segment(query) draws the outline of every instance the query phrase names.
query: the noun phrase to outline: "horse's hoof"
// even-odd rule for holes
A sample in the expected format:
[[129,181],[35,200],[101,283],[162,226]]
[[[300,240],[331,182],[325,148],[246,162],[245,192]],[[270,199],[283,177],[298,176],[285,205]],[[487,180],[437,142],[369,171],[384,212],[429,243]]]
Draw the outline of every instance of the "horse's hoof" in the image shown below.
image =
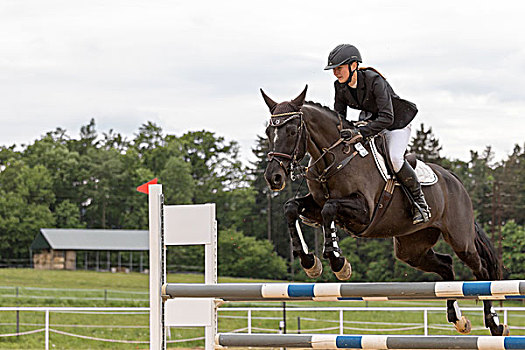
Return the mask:
[[303,268],[305,272],[308,277],[313,279],[317,278],[322,275],[323,267],[322,263],[318,257],[314,255],[314,264],[311,268],[307,269],[308,268]]
[[351,276],[352,272],[352,269],[350,264],[346,258],[343,266],[340,271],[336,272],[334,270],[334,273],[339,280],[349,280]]
[[508,326],[509,325],[497,325],[497,326],[489,328],[492,336],[507,336],[510,334],[510,330]]
[[456,322],[454,325],[456,329],[459,333],[465,334],[469,334],[471,331],[471,321],[464,316],[462,316],[460,320],[456,321]]

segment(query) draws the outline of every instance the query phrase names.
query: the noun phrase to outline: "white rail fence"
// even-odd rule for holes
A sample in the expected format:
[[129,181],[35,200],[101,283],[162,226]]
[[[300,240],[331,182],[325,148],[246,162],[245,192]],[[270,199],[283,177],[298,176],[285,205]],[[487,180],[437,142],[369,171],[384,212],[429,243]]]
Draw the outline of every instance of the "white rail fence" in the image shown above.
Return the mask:
[[[446,307],[287,307],[286,312],[295,316],[303,312],[310,314],[306,317],[300,317],[304,321],[322,322],[330,326],[317,329],[300,329],[305,332],[320,331],[329,331],[338,330],[339,334],[344,334],[345,330],[350,331],[379,331],[397,333],[408,330],[422,329],[425,336],[429,335],[431,329],[444,330],[454,330],[449,324],[429,324],[429,313],[436,312],[445,313]],[[58,325],[50,323],[50,313],[79,313],[102,314],[114,313],[119,314],[149,314],[149,307],[0,307],[0,311],[23,312],[31,311],[36,312],[42,312],[44,317],[43,323],[23,324],[25,326],[44,327],[24,332],[0,334],[0,338],[27,335],[44,332],[44,348],[48,350],[50,346],[50,333],[54,333],[74,337],[103,342],[139,344],[148,344],[149,340],[122,340],[92,337],[61,331],[50,327],[81,327],[85,328],[108,327],[100,325]],[[228,331],[233,332],[254,333],[259,331],[272,332],[283,332],[277,327],[273,329],[264,329],[253,327],[253,320],[270,319],[281,325],[282,317],[275,317],[264,315],[265,312],[283,312],[283,307],[228,307],[219,309],[219,319],[233,318],[238,319],[246,319],[246,327]],[[421,323],[414,323],[367,321],[359,321],[345,320],[344,316],[354,312],[413,312],[421,314]],[[508,323],[509,313],[514,317],[525,317],[525,307],[500,307],[495,309],[503,314],[504,323]],[[312,312],[328,312],[338,313],[338,319],[320,319],[311,317]],[[148,328],[147,324],[142,325],[128,326],[111,325],[111,328]],[[187,339],[169,340],[169,344],[204,339],[204,337]],[[480,312],[483,307],[465,307],[463,312]],[[511,325],[511,329],[518,330],[525,330],[525,326]],[[239,312],[245,313],[247,315],[227,315]],[[11,323],[7,324],[3,323],[0,326],[11,326],[16,324]],[[375,328],[363,328],[366,326],[375,326]],[[359,328],[352,325],[359,325]]]
[[45,299],[74,300],[105,301],[105,302],[112,301],[148,302],[149,291],[133,291],[106,289],[77,289],[30,287],[4,286],[0,286],[0,297],[5,298]]

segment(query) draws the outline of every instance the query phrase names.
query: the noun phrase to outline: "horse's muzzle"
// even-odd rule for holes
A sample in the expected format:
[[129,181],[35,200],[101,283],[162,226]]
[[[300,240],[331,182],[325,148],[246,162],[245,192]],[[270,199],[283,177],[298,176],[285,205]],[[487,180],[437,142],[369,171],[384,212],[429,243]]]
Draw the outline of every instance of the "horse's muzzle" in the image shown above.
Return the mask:
[[273,163],[269,163],[264,175],[267,183],[271,190],[276,191],[280,191],[285,188],[286,182],[286,175],[284,171],[280,165],[275,162],[271,162]]

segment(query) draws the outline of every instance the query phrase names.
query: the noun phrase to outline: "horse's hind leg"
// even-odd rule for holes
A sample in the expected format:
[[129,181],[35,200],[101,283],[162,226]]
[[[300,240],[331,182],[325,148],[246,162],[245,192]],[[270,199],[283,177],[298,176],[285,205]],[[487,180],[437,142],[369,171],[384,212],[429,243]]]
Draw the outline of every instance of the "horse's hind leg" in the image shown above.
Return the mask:
[[295,257],[299,257],[301,265],[309,278],[318,278],[322,273],[322,264],[318,257],[313,254],[308,252],[308,247],[303,237],[299,222],[299,215],[304,216],[313,221],[321,222],[320,208],[315,202],[310,193],[307,196],[298,198],[293,198],[287,201],[284,206],[285,215],[287,222],[289,232],[292,242],[293,253]]
[[[446,254],[436,253],[432,248],[439,239],[441,232],[437,229],[429,228],[417,232],[413,234],[394,238],[394,248],[396,257],[413,267],[426,272],[433,272],[441,276],[444,281],[454,281],[454,273],[452,265],[453,261],[451,256]],[[462,315],[456,300],[447,300],[447,320],[453,324],[459,333],[468,334],[471,330],[471,323],[466,317]]]
[[[460,235],[458,234],[454,235],[450,234],[444,235],[445,239],[451,246],[454,250],[456,254],[472,271],[477,280],[500,280],[498,268],[500,262],[494,249],[490,241],[482,229],[475,224],[470,227],[470,233]],[[509,329],[507,325],[500,324],[498,316],[492,306],[492,301],[488,300],[484,300],[484,324],[490,331],[492,336],[505,336],[509,334]]]
[[432,228],[427,228],[406,236],[394,237],[394,251],[397,258],[415,268],[427,272],[433,272],[441,276],[443,280],[450,281],[454,280],[454,272],[452,266],[452,259],[450,255],[436,253],[432,248],[438,240],[441,234],[440,230]]

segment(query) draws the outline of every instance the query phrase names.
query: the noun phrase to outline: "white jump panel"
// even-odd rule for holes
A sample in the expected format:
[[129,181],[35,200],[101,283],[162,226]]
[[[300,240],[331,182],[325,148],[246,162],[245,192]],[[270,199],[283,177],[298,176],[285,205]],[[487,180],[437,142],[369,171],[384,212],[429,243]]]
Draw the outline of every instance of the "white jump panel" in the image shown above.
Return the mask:
[[164,245],[188,245],[211,244],[216,226],[215,215],[215,204],[190,205],[164,205]]
[[214,323],[214,317],[213,313],[214,307],[214,303],[213,299],[183,298],[185,299],[171,299],[166,301],[164,306],[165,308],[165,326],[175,326],[182,327],[180,326],[195,327],[211,327]]

